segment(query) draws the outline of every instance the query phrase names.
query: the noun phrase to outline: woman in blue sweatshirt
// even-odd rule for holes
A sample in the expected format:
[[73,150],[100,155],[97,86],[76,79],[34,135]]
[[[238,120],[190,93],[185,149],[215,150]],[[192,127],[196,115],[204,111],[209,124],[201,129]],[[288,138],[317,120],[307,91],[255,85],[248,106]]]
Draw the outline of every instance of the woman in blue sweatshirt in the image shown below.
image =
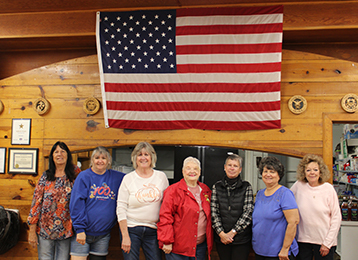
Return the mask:
[[116,222],[116,209],[117,193],[123,178],[124,174],[114,170],[109,169],[112,161],[111,155],[105,147],[97,147],[93,152],[91,158],[91,167],[79,174],[74,184],[71,196],[70,205],[70,213],[76,235],[72,238],[71,245],[71,260],[85,260],[89,254],[89,260],[105,260],[108,253],[108,246],[110,238],[110,233],[112,228]]

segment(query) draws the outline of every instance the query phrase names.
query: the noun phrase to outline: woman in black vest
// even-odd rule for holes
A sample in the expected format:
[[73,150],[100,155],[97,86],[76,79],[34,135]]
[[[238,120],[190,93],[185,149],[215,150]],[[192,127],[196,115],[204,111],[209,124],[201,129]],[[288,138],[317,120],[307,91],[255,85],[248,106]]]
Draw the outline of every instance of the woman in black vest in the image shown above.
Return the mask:
[[224,178],[213,185],[211,205],[212,219],[212,224],[214,231],[214,240],[216,244],[217,251],[221,260],[244,260],[248,259],[251,247],[251,241],[252,233],[251,229],[253,208],[254,208],[252,187],[250,183],[241,180],[240,175],[242,168],[242,158],[235,154],[228,156],[225,162],[224,169],[226,174]]

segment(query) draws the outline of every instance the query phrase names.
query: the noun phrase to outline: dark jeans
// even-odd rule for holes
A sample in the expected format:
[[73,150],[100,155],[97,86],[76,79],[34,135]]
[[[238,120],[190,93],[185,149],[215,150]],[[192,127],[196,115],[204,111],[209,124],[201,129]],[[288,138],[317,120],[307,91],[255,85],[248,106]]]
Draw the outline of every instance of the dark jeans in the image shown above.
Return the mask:
[[207,245],[206,241],[202,243],[198,245],[197,244],[196,253],[196,257],[190,257],[173,253],[167,254],[165,254],[166,260],[205,260],[206,258]]
[[[255,260],[279,260],[279,257],[270,257],[262,256],[255,254]],[[296,258],[292,255],[290,255],[289,258],[290,260],[294,260]]]
[[140,251],[140,247],[142,247],[144,255],[146,260],[161,260],[161,252],[158,245],[157,236],[157,230],[155,229],[143,226],[138,226],[134,227],[128,227],[128,231],[131,241],[131,248],[128,254],[123,252],[123,256],[124,260],[139,260]]
[[251,242],[247,242],[249,243],[235,245],[231,244],[226,245],[222,243],[216,243],[216,247],[220,260],[246,260],[248,259],[251,247]]
[[300,242],[298,243],[299,247],[299,252],[297,256],[297,260],[312,260],[314,255],[314,259],[317,260],[332,260],[334,259],[334,255],[336,248],[336,246],[331,247],[328,255],[322,257],[319,251],[321,247],[322,246],[317,244],[303,243]]

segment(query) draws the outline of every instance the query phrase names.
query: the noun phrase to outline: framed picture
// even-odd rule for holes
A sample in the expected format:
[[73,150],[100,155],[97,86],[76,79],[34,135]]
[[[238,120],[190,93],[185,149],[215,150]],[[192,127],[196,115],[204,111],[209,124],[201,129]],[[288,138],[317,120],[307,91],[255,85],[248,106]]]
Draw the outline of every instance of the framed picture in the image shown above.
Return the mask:
[[8,157],[8,173],[13,174],[30,174],[35,175],[37,174],[38,160],[38,153],[39,149],[37,148],[9,148]]
[[12,122],[12,132],[11,137],[12,135],[11,144],[14,145],[30,145],[31,124],[31,119],[13,119]]
[[0,174],[4,174],[5,173],[5,169],[6,155],[6,148],[2,147],[0,147]]

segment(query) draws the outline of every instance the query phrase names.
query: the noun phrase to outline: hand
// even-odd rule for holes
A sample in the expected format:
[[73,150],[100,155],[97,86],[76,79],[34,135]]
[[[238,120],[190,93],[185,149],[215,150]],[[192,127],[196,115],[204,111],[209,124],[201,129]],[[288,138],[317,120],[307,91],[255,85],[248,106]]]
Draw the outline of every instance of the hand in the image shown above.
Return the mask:
[[328,254],[330,250],[329,248],[323,245],[321,245],[320,252],[321,256],[323,257],[327,255],[328,255]]
[[282,248],[281,251],[280,250],[278,257],[279,255],[279,260],[289,260],[288,251],[288,249],[286,249]]
[[226,233],[222,231],[223,232],[220,232],[219,236],[221,240],[222,243],[226,245],[229,244],[233,242],[233,238],[235,234],[235,233],[231,231],[227,233]]
[[166,244],[164,244],[162,249],[165,254],[170,254],[172,250],[172,244],[164,245]]
[[85,232],[80,232],[82,233],[78,233],[76,237],[76,241],[82,245],[84,245],[86,242],[86,236]]
[[38,239],[37,235],[35,231],[32,231],[30,230],[28,238],[28,241],[32,248],[36,248],[36,247],[38,244]]
[[130,252],[131,246],[131,241],[129,236],[123,236],[122,239],[122,245],[121,247],[124,252],[128,254]]

